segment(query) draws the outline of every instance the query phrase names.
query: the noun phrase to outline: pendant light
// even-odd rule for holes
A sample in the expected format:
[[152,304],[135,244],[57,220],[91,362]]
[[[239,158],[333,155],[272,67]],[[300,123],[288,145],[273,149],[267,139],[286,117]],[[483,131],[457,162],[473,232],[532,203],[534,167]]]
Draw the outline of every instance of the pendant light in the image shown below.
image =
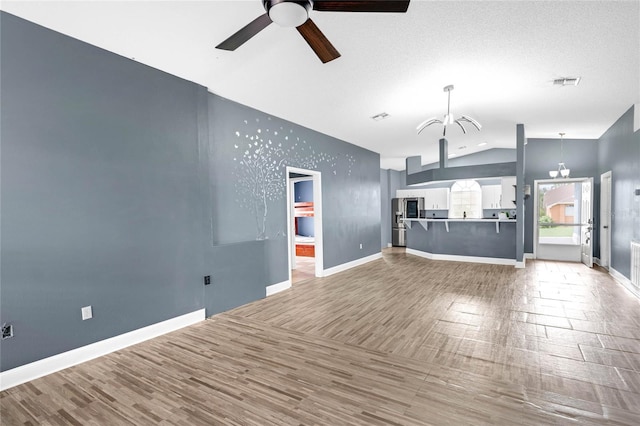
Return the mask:
[[448,94],[448,100],[447,113],[442,120],[433,117],[426,120],[419,124],[416,129],[418,134],[419,134],[427,127],[433,124],[438,123],[443,125],[443,137],[446,136],[446,125],[456,124],[460,127],[463,133],[466,134],[466,130],[462,123],[463,122],[471,123],[479,132],[482,127],[478,121],[468,116],[462,115],[456,120],[450,110],[450,102],[451,92],[455,87],[452,85],[447,85],[442,90]]
[[560,160],[561,160],[558,164],[558,169],[549,171],[549,176],[552,178],[557,178],[559,175],[563,178],[568,178],[570,174],[570,169],[567,169],[563,160],[563,138],[566,133],[560,132],[559,134],[561,137],[560,146],[561,144],[561,153]]

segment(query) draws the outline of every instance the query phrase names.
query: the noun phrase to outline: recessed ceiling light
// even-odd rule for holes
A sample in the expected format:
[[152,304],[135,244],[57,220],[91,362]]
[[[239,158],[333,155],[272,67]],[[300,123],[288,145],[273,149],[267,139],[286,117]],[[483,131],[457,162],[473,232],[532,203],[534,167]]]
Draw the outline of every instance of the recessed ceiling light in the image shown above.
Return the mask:
[[562,77],[553,80],[553,84],[555,85],[564,86],[576,86],[580,83],[581,77]]
[[385,112],[384,112],[377,114],[371,117],[374,121],[379,121],[384,119],[390,116],[389,115],[389,114]]
[[458,155],[454,153],[453,153],[451,154],[449,154],[448,157],[454,157]]
[[479,143],[478,146],[483,146],[487,145],[487,142],[481,142],[483,143]]

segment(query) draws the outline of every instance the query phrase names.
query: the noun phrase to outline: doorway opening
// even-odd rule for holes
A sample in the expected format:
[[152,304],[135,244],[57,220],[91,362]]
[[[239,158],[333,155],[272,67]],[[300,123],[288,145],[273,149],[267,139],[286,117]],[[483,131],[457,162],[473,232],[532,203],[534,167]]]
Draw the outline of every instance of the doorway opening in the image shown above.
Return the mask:
[[320,172],[290,167],[286,168],[287,181],[287,217],[288,229],[289,279],[292,284],[315,277],[323,277],[323,249],[322,226],[322,199],[321,176]]
[[575,179],[563,179],[535,180],[534,215],[534,256],[539,259],[582,262],[589,267],[593,267],[592,240],[592,233],[593,178],[579,178]]

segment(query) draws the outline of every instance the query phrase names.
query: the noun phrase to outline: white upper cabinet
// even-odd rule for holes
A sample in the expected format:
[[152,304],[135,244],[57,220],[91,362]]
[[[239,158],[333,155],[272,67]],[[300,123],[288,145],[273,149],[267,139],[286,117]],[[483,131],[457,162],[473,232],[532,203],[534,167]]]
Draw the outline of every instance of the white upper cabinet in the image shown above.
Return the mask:
[[423,197],[424,195],[420,194],[422,190],[418,189],[400,189],[396,191],[396,198],[406,198],[419,197]]
[[445,210],[449,208],[449,188],[420,188],[418,189],[402,189],[396,191],[396,197],[398,198],[421,197],[425,199],[425,210]]
[[502,189],[502,185],[487,185],[481,187],[482,191],[482,209],[500,209],[502,205],[501,201]]
[[445,210],[449,209],[449,196],[450,188],[434,188],[430,189],[425,189],[425,210]]

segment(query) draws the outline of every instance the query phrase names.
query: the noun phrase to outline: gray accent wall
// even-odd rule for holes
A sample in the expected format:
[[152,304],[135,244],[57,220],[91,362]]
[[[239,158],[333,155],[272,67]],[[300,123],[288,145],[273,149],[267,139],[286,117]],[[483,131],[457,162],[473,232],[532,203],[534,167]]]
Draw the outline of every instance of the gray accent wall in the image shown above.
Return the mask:
[[594,179],[599,187],[600,181],[600,175],[608,171],[612,171],[612,202],[611,267],[630,279],[630,241],[640,242],[640,195],[635,195],[635,190],[640,189],[640,131],[634,131],[634,106],[632,106],[602,135],[598,142],[597,150],[598,154],[597,175]]
[[[210,94],[209,101],[212,148],[210,162],[215,245],[264,239],[277,240],[286,248],[287,234],[285,172],[287,166],[321,172],[324,257],[324,269],[330,268],[380,252],[380,170],[378,154],[218,96]],[[289,273],[284,266],[282,280],[267,284],[272,284],[285,280]],[[263,185],[256,175],[265,177],[267,184]],[[254,192],[256,182],[259,190]]]
[[[0,367],[3,371],[203,308],[203,284],[206,228],[202,192],[198,114],[198,100],[207,89],[4,13],[0,13],[2,106],[0,118],[1,158],[1,322],[13,323],[15,336],[0,343]],[[93,320],[81,321],[81,307],[93,306]]]
[[[0,371],[4,371],[204,308],[209,315],[264,297],[268,285],[288,280],[285,182],[286,165],[322,171],[325,269],[380,252],[380,155],[208,93],[208,89],[0,11],[1,106],[0,110],[1,196],[0,322],[14,325],[14,337],[0,342]],[[268,213],[258,217],[250,206],[256,195],[241,191],[243,180],[252,170],[239,162],[254,158],[256,138],[268,126],[279,133],[269,138],[287,154],[265,156],[279,164],[268,176],[274,180],[265,203]],[[81,321],[81,307],[93,306],[93,319]],[[203,286],[204,275],[211,275],[211,285]],[[245,135],[255,136],[250,151]]]
[[[549,170],[556,170],[560,159],[560,139],[546,139],[528,138],[525,148],[525,185],[531,185],[531,196],[525,202],[525,220],[524,253],[533,253],[534,235],[534,180],[549,179]],[[594,177],[594,218],[596,223],[599,212],[599,207],[598,140],[592,139],[569,139],[565,138],[563,142],[563,160],[571,171],[571,177]],[[594,242],[593,246],[598,248],[598,237],[593,235]]]

